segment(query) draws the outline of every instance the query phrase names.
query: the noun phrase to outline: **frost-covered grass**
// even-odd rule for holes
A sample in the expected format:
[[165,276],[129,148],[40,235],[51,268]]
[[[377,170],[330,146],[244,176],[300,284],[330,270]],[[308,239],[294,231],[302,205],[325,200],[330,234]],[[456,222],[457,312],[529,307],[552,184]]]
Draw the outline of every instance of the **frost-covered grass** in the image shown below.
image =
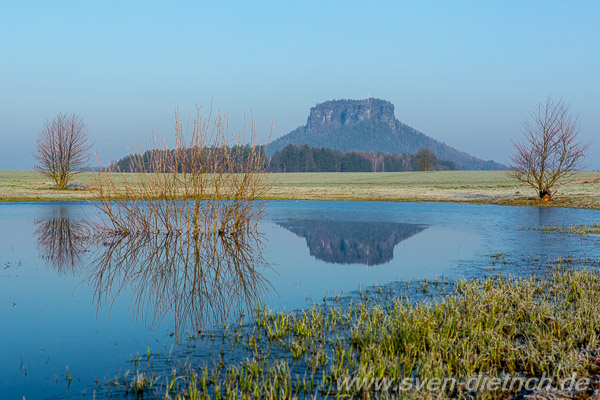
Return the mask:
[[[224,362],[222,356],[201,366],[186,362],[162,371],[153,366],[161,364],[149,354],[146,368],[136,361],[136,372],[114,379],[108,388],[108,397],[118,398],[125,395],[175,399],[245,398],[252,399],[275,398],[440,398],[511,398],[519,391],[491,388],[472,393],[463,384],[431,392],[415,388],[407,392],[377,390],[372,387],[340,387],[339,382],[355,378],[362,382],[386,378],[397,382],[452,378],[464,382],[481,374],[487,378],[524,377],[547,377],[555,384],[574,375],[592,378],[600,371],[598,352],[600,348],[600,274],[595,270],[584,269],[574,270],[559,267],[546,279],[532,277],[519,279],[498,277],[457,282],[447,294],[439,293],[436,300],[413,301],[385,287],[373,288],[374,295],[364,294],[348,303],[315,306],[304,311],[275,313],[260,309],[254,323],[247,330],[237,325],[224,330],[221,348],[244,348],[250,355],[238,362]],[[443,282],[434,281],[419,290],[439,290]],[[578,393],[576,398],[586,398],[586,393]]]
[[[580,172],[574,180],[559,187],[554,201],[542,204],[537,198],[534,190],[519,184],[507,177],[504,171],[439,171],[439,172],[373,173],[302,173],[268,174],[273,183],[265,197],[269,199],[388,201],[440,201],[485,203],[490,204],[550,206],[588,208],[600,208],[600,172]],[[75,188],[64,191],[55,190],[51,182],[37,173],[25,171],[0,171],[0,201],[40,201],[93,200],[93,173],[84,173],[76,176],[73,182]]]

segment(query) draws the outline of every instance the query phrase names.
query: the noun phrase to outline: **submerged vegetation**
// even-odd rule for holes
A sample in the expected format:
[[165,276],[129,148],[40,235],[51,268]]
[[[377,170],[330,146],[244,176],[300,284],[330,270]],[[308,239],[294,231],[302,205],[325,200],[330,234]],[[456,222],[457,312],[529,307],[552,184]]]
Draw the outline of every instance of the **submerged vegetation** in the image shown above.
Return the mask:
[[600,234],[600,224],[593,224],[591,225],[579,225],[563,227],[564,226],[545,226],[539,229],[545,232],[565,233],[579,235]]
[[[245,361],[229,362],[223,350],[214,362],[163,363],[157,354],[148,355],[145,368],[136,360],[136,372],[116,379],[105,388],[108,395],[119,396],[128,393],[152,395],[156,398],[200,399],[211,398],[360,398],[430,397],[507,398],[528,392],[519,387],[471,390],[464,384],[468,379],[481,375],[488,378],[527,377],[546,377],[554,385],[571,376],[591,378],[600,372],[600,314],[596,313],[600,305],[600,273],[595,270],[570,270],[558,268],[547,280],[535,278],[517,279],[495,277],[483,280],[462,281],[453,286],[445,296],[446,282],[428,282],[428,290],[416,285],[401,295],[393,285],[366,290],[353,300],[333,299],[307,310],[290,313],[273,313],[263,309],[251,325],[230,326],[223,330],[217,346],[230,349],[241,348],[249,355]],[[456,384],[431,389],[415,386],[420,382],[444,378],[456,380]],[[408,294],[414,290],[432,294],[415,303]],[[587,386],[570,395],[588,396],[592,388]],[[215,340],[214,336],[199,336],[193,340]],[[383,378],[393,385],[377,387]]]

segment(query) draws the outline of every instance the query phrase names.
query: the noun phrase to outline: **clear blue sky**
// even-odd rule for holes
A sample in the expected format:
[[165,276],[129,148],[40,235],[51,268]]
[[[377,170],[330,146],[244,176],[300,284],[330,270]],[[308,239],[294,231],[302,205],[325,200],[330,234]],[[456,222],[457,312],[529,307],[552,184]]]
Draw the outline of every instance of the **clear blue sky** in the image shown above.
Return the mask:
[[[398,119],[431,136],[484,159],[506,161],[527,111],[549,95],[565,98],[582,119],[582,137],[592,139],[600,134],[600,1],[405,1],[345,1],[260,2],[140,1],[32,1],[4,2],[0,11],[0,169],[31,169],[36,138],[44,121],[60,112],[79,114],[86,120],[95,148],[105,160],[108,156],[108,141],[115,159],[125,155],[132,143],[143,143],[157,127],[163,137],[172,135],[174,105],[178,105],[183,115],[193,114],[195,103],[206,108],[214,97],[214,107],[228,113],[232,129],[239,130],[243,116],[252,110],[259,129],[259,140],[265,142],[273,119],[274,139],[305,123],[310,107],[329,99],[378,97],[393,102]],[[600,169],[600,140],[594,140],[587,159],[592,168]]]

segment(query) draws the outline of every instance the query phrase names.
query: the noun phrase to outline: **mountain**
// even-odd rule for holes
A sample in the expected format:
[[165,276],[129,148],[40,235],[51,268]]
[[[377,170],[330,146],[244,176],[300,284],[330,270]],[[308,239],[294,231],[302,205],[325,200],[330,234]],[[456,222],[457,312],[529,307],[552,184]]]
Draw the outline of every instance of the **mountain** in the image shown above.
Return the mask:
[[463,170],[501,170],[507,167],[491,160],[485,161],[440,142],[401,122],[395,118],[394,105],[388,101],[370,98],[363,100],[333,100],[318,104],[311,109],[306,125],[302,126],[270,143],[267,152],[268,157],[290,144],[303,145],[319,148],[323,147],[340,150],[344,152],[356,151],[365,152],[408,154],[415,154],[420,148],[428,148],[434,152],[439,159],[452,161],[458,164]]

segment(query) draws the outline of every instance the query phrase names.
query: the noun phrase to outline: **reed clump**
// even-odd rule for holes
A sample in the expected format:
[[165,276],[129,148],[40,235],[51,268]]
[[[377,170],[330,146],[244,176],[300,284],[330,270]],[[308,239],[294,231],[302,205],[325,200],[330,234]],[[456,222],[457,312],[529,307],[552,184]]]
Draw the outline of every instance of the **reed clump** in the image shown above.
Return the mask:
[[197,116],[185,129],[176,109],[175,116],[174,148],[170,150],[164,142],[161,146],[155,139],[154,148],[145,152],[138,151],[129,157],[130,163],[125,173],[118,167],[99,169],[95,174],[96,204],[106,219],[99,226],[109,232],[126,234],[143,232],[160,233],[217,233],[223,235],[235,235],[255,228],[263,209],[263,204],[257,201],[268,190],[268,182],[264,177],[265,157],[263,147],[256,144],[256,125],[251,121],[250,144],[244,144],[245,132],[240,135],[229,134],[227,118],[217,112],[214,117],[212,111],[203,118],[198,107]]
[[582,236],[591,236],[600,234],[600,224],[596,223],[588,225],[584,224],[576,225],[565,226],[557,225],[553,226],[529,227],[518,227],[518,230],[535,230],[540,231],[544,233],[554,233],[571,235]]
[[538,229],[544,232],[564,233],[578,235],[583,235],[600,234],[600,224],[594,224],[590,225],[580,224],[582,225],[564,226],[544,226]]
[[90,283],[96,288],[97,304],[112,303],[123,289],[133,288],[132,307],[136,314],[155,322],[170,314],[174,317],[174,335],[186,330],[195,331],[218,322],[226,322],[234,311],[250,314],[261,299],[268,286],[261,274],[261,269],[267,265],[262,256],[262,245],[258,225],[265,203],[259,200],[268,188],[269,181],[264,178],[265,159],[264,147],[256,144],[256,126],[252,120],[248,145],[245,131],[237,135],[230,134],[226,117],[211,111],[204,118],[197,107],[197,117],[185,126],[176,108],[173,149],[155,139],[153,148],[135,152],[129,156],[129,165],[100,168],[95,172],[96,202],[101,217],[94,224],[94,239],[102,245],[89,276]]

